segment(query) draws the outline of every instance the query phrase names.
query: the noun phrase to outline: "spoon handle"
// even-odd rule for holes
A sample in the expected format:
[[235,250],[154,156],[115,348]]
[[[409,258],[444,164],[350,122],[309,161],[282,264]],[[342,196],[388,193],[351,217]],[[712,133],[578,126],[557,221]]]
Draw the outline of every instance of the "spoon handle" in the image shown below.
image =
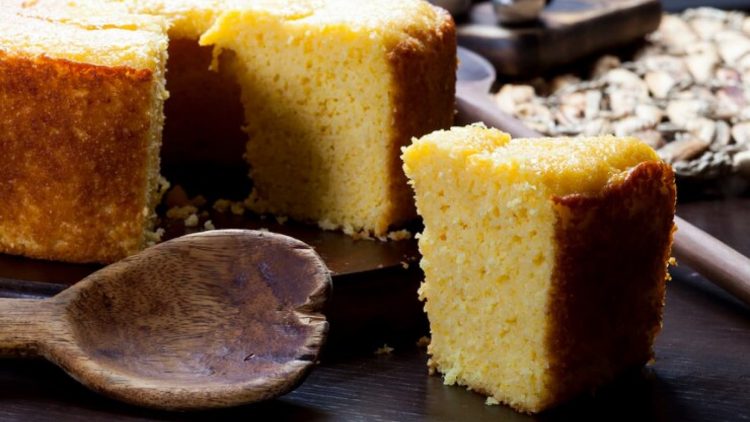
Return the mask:
[[13,299],[1,298],[0,303],[0,357],[10,357],[33,356],[38,355],[40,340],[44,336],[45,328],[51,314],[45,300],[25,299]]
[[677,227],[674,240],[673,253],[678,260],[678,264],[683,263],[703,275],[710,278],[713,282],[750,306],[750,259],[720,241],[714,237],[676,216],[675,220]]
[[[675,234],[672,253],[679,262],[683,262],[739,299],[750,305],[750,259],[698,228],[675,215],[675,220],[678,230]],[[473,119],[473,122],[481,121],[488,125],[502,130],[514,137],[531,138],[542,137],[542,135],[527,127],[523,123],[501,111],[488,94],[466,89],[456,93],[457,107],[463,115]],[[459,122],[463,124],[472,122]]]

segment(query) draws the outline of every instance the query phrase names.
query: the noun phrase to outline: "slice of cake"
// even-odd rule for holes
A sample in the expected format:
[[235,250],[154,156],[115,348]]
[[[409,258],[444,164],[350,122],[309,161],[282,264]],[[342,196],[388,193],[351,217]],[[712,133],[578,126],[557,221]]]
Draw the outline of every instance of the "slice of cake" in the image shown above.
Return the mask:
[[229,50],[233,52],[227,64],[240,82],[249,139],[246,154],[254,187],[248,206],[258,213],[268,212],[300,220],[318,222],[323,228],[342,228],[349,233],[362,231],[382,236],[391,228],[416,217],[411,194],[401,168],[399,150],[412,138],[452,124],[456,63],[454,23],[447,13],[419,0],[357,1],[347,0],[321,0],[316,1],[260,1],[228,7],[201,38],[201,45],[214,45],[217,52]]
[[0,252],[75,262],[111,262],[142,249],[152,237],[162,126],[167,137],[162,159],[178,166],[188,163],[250,164],[254,191],[247,204],[255,210],[318,223],[321,227],[382,236],[416,215],[399,159],[399,149],[413,137],[450,125],[453,114],[456,61],[454,24],[449,14],[420,0],[357,1],[343,0],[2,0],[0,31],[0,95],[4,106],[0,113],[0,153],[16,160],[0,171],[0,191],[5,204],[0,211]]
[[134,26],[123,28],[105,24],[107,13],[100,15],[101,20],[73,19],[63,12],[55,12],[44,18],[21,15],[6,9],[0,18],[0,156],[3,160],[0,172],[0,252],[49,259],[79,262],[110,262],[139,251],[153,238],[154,208],[158,201],[159,171],[159,150],[163,118],[164,78],[167,38],[153,17],[144,17],[144,30]]
[[425,278],[420,291],[431,326],[430,368],[443,373],[446,384],[458,383],[524,412],[538,412],[609,381],[628,368],[641,366],[653,357],[652,343],[660,328],[672,234],[675,199],[673,171],[647,145],[633,138],[510,139],[506,133],[477,126],[435,132],[417,140],[403,152],[404,168],[416,192],[417,208],[426,226],[419,241]]

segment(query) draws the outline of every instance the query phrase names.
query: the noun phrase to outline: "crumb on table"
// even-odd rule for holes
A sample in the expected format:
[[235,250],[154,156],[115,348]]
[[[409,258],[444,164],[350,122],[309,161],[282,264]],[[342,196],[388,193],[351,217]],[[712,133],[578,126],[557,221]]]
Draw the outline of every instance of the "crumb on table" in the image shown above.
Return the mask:
[[394,350],[394,348],[389,346],[385,343],[383,346],[375,350],[374,354],[377,355],[384,355],[391,354]]
[[198,215],[194,213],[190,215],[184,220],[184,225],[187,227],[195,227],[198,225],[199,221]]
[[430,344],[431,339],[427,336],[422,336],[417,340],[416,344],[418,347],[425,348]]
[[195,214],[199,210],[195,206],[191,205],[186,205],[182,206],[175,206],[167,210],[166,216],[170,219],[186,219]]

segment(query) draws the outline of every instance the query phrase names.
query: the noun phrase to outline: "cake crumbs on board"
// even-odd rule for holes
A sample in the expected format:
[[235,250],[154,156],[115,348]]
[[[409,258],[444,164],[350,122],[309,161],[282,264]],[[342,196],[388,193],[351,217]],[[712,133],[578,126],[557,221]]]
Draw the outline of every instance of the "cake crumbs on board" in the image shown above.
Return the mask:
[[403,240],[407,240],[412,238],[413,234],[409,231],[405,229],[401,229],[401,230],[392,231],[387,234],[387,239],[396,241]]
[[158,228],[153,231],[147,231],[145,235],[146,239],[145,238],[146,247],[154,246],[161,241],[165,231],[163,228]]
[[167,210],[166,216],[170,219],[182,219],[184,220],[195,214],[198,210],[196,206],[190,205],[184,205],[182,206],[174,206]]
[[231,207],[232,201],[225,199],[219,199],[214,202],[213,206],[213,209],[221,213],[225,212]]
[[488,396],[485,401],[485,405],[499,405],[500,403],[498,400],[491,396]]
[[239,202],[235,202],[230,206],[230,210],[232,214],[237,215],[242,215],[244,214],[246,209],[244,204],[242,202],[238,201]]
[[395,349],[391,347],[386,344],[382,346],[375,350],[374,354],[377,355],[387,355],[392,353]]
[[677,267],[678,263],[675,257],[670,257],[667,262],[667,266],[666,281],[671,281],[672,279],[671,273],[669,271],[669,267]]
[[429,345],[431,341],[430,337],[426,336],[422,336],[417,340],[416,345],[421,348],[425,348]]
[[246,210],[245,204],[241,201],[233,201],[225,199],[218,199],[213,204],[212,208],[218,212],[223,213],[229,211],[235,215],[243,215]]
[[187,227],[194,227],[198,226],[199,220],[198,215],[194,213],[185,218],[184,221],[184,225]]
[[181,185],[174,185],[165,195],[164,202],[168,208],[187,206],[185,205],[191,205],[199,208],[204,206],[206,202],[205,196],[200,195],[190,198],[187,193]]

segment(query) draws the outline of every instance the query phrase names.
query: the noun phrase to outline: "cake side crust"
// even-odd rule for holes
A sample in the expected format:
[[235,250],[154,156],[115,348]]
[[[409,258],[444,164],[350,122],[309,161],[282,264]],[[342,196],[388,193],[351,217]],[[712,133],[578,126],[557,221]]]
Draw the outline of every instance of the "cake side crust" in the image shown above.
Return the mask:
[[555,229],[557,252],[551,292],[549,311],[552,322],[546,339],[550,362],[550,382],[553,392],[546,404],[531,411],[538,411],[609,382],[628,369],[642,366],[653,357],[653,340],[661,328],[668,260],[670,256],[676,195],[672,168],[660,161],[646,161],[634,167],[625,176],[607,185],[600,194],[592,196],[576,194],[553,198],[557,221]]
[[455,90],[457,61],[455,24],[451,16],[443,11],[439,11],[443,23],[430,30],[410,33],[411,37],[399,42],[388,54],[388,60],[393,73],[393,80],[397,82],[392,95],[394,128],[392,136],[390,155],[391,159],[388,172],[391,195],[391,207],[384,219],[379,232],[386,230],[388,225],[397,225],[402,224],[416,217],[412,191],[407,184],[407,179],[402,168],[403,164],[400,155],[401,148],[409,144],[412,137],[418,137],[439,129],[448,129],[453,121],[455,105]]
[[143,246],[150,213],[147,192],[155,163],[150,159],[154,140],[154,122],[160,121],[153,107],[155,76],[153,70],[96,66],[59,59],[17,57],[0,52],[0,148],[4,162],[0,170],[0,251],[32,257],[75,262],[111,262],[138,251]]

